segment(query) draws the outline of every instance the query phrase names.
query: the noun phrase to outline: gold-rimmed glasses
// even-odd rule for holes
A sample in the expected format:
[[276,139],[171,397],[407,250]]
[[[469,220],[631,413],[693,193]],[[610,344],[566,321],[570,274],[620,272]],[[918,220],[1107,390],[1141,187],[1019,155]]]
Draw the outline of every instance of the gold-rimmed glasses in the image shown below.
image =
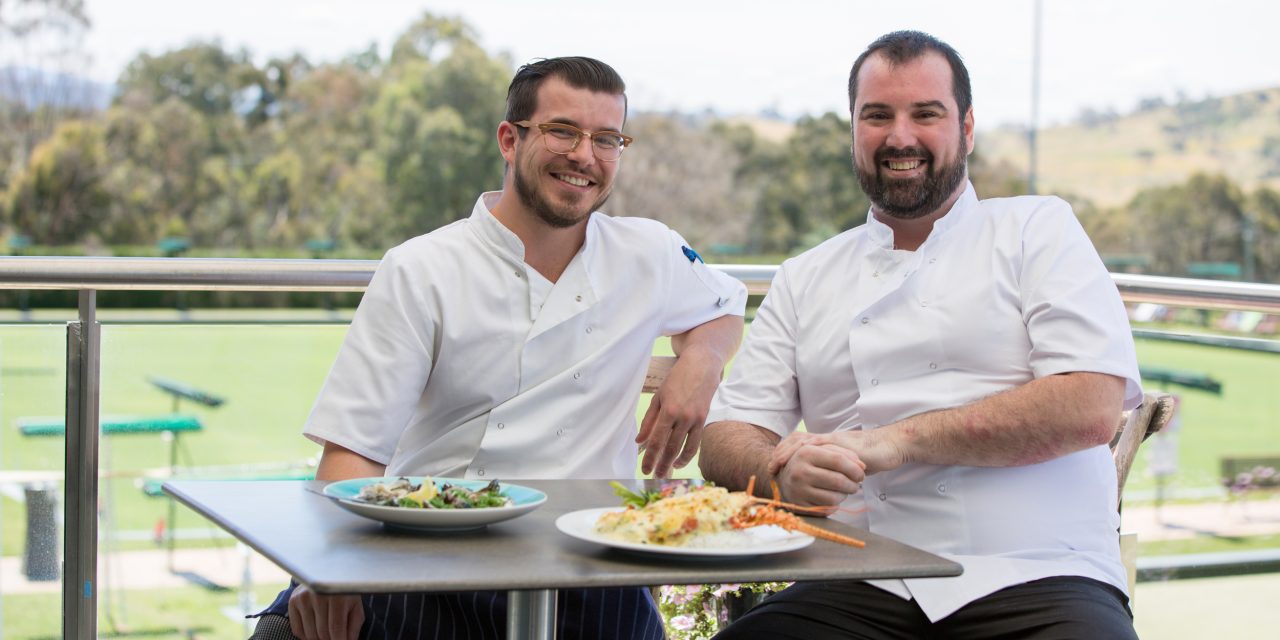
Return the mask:
[[542,134],[542,139],[547,150],[555,154],[566,155],[573,152],[584,138],[590,138],[593,155],[600,161],[611,162],[618,160],[625,148],[633,142],[634,138],[616,131],[607,130],[588,132],[568,124],[551,122],[543,123],[536,123],[526,120],[511,123],[522,128],[537,128]]

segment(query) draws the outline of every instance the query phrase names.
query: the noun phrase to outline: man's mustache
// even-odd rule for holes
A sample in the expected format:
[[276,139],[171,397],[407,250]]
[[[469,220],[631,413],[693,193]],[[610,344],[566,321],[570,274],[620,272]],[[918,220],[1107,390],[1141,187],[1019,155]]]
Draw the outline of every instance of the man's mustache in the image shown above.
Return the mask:
[[931,152],[922,147],[912,147],[898,148],[884,147],[877,151],[875,157],[876,162],[879,163],[887,160],[908,158],[911,159],[921,159],[927,162],[932,162],[933,156]]

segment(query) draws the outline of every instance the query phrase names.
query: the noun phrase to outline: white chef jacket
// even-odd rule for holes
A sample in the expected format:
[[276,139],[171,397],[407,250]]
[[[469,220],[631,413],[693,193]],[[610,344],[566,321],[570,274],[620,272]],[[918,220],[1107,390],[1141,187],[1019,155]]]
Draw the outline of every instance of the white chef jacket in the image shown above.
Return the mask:
[[[894,251],[892,230],[869,214],[868,222],[782,264],[730,374],[714,399],[708,421],[734,420],[759,425],[785,437],[803,420],[809,432],[872,429],[924,412],[962,405],[1044,376],[1071,371],[1103,372],[1126,379],[1125,408],[1136,406],[1141,397],[1134,345],[1117,289],[1067,203],[1051,196],[978,200],[971,184],[917,252]],[[872,582],[905,598],[914,597],[931,620],[941,619],[969,602],[1007,586],[1056,575],[1085,576],[1127,589],[1118,549],[1115,468],[1106,446],[1099,446],[1038,464],[1003,469],[911,464],[869,477],[844,506],[867,511],[847,518],[853,524],[958,561],[965,567],[962,577]]]
[[587,224],[585,244],[553,285],[525,263],[522,241],[489,213],[499,194],[494,191],[480,196],[471,216],[389,250],[372,279],[303,430],[315,442],[330,441],[387,466],[387,474],[482,478],[613,478],[634,476],[637,457],[635,409],[655,338],[680,333],[721,316],[745,312],[746,288],[738,281],[687,257],[683,238],[657,221],[592,214]]

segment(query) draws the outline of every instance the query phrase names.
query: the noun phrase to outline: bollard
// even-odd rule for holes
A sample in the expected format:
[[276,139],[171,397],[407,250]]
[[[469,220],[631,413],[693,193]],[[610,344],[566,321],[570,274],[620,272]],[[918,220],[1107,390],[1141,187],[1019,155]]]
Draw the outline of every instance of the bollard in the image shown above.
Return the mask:
[[47,581],[58,580],[60,576],[59,541],[57,518],[58,512],[58,500],[56,484],[48,483],[43,484],[28,484],[24,486],[27,520],[27,530],[25,551],[23,559],[23,573],[30,581]]

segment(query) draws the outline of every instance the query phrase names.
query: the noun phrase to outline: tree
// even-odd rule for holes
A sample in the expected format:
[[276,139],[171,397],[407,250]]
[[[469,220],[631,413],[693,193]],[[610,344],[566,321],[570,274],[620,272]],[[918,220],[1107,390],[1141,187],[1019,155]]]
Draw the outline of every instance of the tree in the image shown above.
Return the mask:
[[[378,80],[368,70],[349,62],[315,68],[304,74],[294,74],[287,100],[280,103],[278,145],[299,157],[301,170],[295,195],[294,235],[303,241],[317,238],[361,242],[371,236],[363,234],[360,241],[344,237],[348,217],[369,221],[379,230],[391,226],[385,198],[374,208],[351,209],[353,201],[341,192],[354,183],[368,179],[370,167],[366,165],[358,178],[351,177],[364,157],[375,166],[378,160],[369,153],[375,144],[370,110],[379,90]],[[385,183],[379,181],[378,189],[385,191]],[[374,200],[364,200],[364,204],[372,204]],[[380,243],[367,246],[387,246]]]
[[1253,227],[1253,240],[1252,251],[1256,266],[1256,277],[1260,282],[1280,283],[1280,193],[1270,188],[1259,188],[1248,198],[1248,209]]
[[713,244],[745,244],[752,218],[752,203],[749,195],[737,189],[735,181],[741,158],[728,141],[703,127],[694,126],[674,116],[646,114],[630,118],[626,129],[638,140],[623,155],[614,194],[605,209],[618,215],[645,217],[659,220],[676,229],[700,251],[709,251]]
[[473,41],[470,28],[458,21],[426,15],[398,39],[377,98],[368,115],[374,126],[374,148],[382,161],[395,230],[404,236],[421,234],[468,215],[478,193],[495,188],[501,183],[503,165],[493,134],[502,116],[507,84],[512,74],[507,59],[490,57]]
[[1028,194],[1027,178],[1024,172],[1017,169],[1005,158],[993,163],[978,149],[968,157],[968,176],[980,198],[1008,197]]
[[93,108],[95,96],[92,84],[75,80],[72,74],[87,65],[87,57],[81,48],[81,40],[91,25],[81,0],[0,0],[0,95],[0,190],[4,189],[22,170],[35,147],[50,136],[59,123],[69,117],[76,117]]
[[1185,184],[1143,190],[1133,198],[1128,207],[1135,228],[1142,229],[1142,233],[1134,235],[1134,248],[1140,253],[1152,256],[1153,272],[1171,275],[1184,275],[1190,262],[1240,262],[1242,258],[1242,225],[1244,197],[1239,188],[1222,175],[1194,174]]
[[411,25],[397,39],[392,49],[390,67],[395,68],[414,62],[427,62],[448,57],[450,53],[449,49],[461,43],[475,43],[478,38],[474,30],[459,19],[435,16],[427,12]]
[[107,161],[102,131],[97,125],[79,121],[70,121],[59,125],[51,138],[37,146],[24,170],[10,186],[7,199],[10,225],[20,232],[29,235],[36,243],[47,244],[71,243],[79,239],[106,216],[108,195],[103,186],[103,176]]
[[233,106],[245,113],[251,113],[264,100],[274,100],[274,95],[262,90],[269,85],[266,75],[251,64],[247,51],[228,53],[217,42],[196,44],[156,56],[144,53],[133,60],[122,73],[117,83],[119,92],[117,103],[159,105],[172,98],[178,99],[203,115],[214,116],[232,113]]
[[756,164],[759,174],[752,178],[764,181],[755,221],[751,246],[754,251],[777,251],[790,252],[811,247],[831,236],[865,222],[869,202],[863,193],[853,172],[850,150],[850,124],[848,120],[830,111],[822,116],[801,118],[778,156]]

